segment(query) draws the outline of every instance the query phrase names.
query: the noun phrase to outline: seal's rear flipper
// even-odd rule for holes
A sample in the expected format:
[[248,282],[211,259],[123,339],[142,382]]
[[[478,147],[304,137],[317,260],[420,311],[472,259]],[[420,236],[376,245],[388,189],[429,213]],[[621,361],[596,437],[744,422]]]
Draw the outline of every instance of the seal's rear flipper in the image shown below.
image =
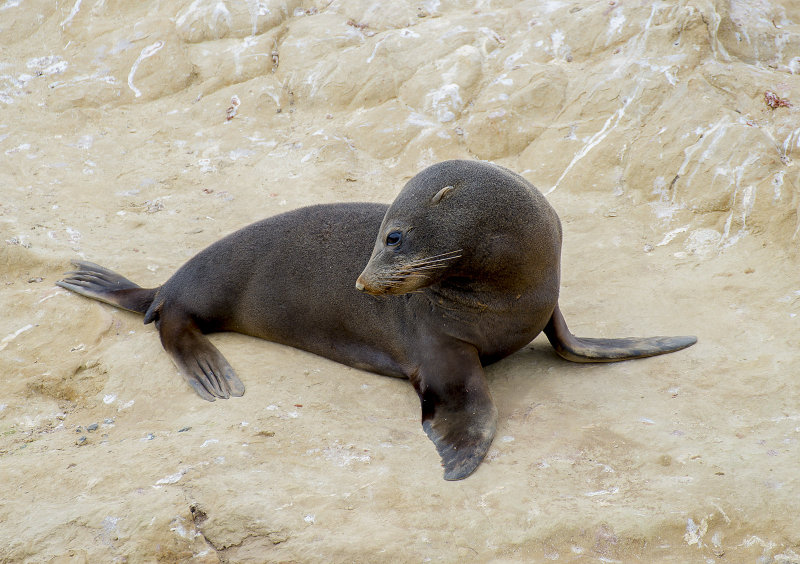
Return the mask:
[[72,264],[79,270],[68,272],[68,278],[56,282],[57,285],[87,297],[138,313],[145,313],[156,295],[157,289],[145,289],[116,273],[90,262],[80,261],[72,261]]
[[231,396],[243,396],[245,388],[228,362],[215,346],[205,337],[195,323],[187,316],[179,317],[175,315],[163,317],[156,315],[155,320],[164,349],[170,354],[185,380],[204,400],[213,401],[217,398],[227,399]]
[[485,456],[493,439],[496,429],[497,412],[489,392],[476,350],[458,350],[444,347],[435,362],[424,364],[417,375],[411,378],[422,404],[422,425],[425,432],[435,445],[443,463],[445,480],[457,480],[465,478],[473,473]]
[[557,305],[544,331],[551,344],[559,355],[569,361],[582,363],[605,362],[613,362],[659,355],[676,351],[689,347],[697,342],[697,338],[693,336],[609,339],[579,338],[571,334]]

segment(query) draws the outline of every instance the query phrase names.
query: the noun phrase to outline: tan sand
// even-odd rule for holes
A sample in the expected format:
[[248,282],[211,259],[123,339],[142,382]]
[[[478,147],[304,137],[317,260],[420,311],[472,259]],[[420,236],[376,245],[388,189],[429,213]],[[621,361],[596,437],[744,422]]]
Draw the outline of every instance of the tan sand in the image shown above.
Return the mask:
[[[800,562],[800,277],[798,245],[800,118],[800,5],[776,0],[384,2],[372,1],[220,0],[104,1],[0,0],[0,509],[0,562],[527,561]],[[346,200],[390,202],[407,179],[428,164],[453,157],[489,159],[520,172],[546,193],[565,224],[561,309],[575,333],[584,336],[698,334],[698,345],[673,355],[613,365],[576,365],[557,359],[544,338],[487,370],[499,414],[498,433],[487,460],[470,479],[444,483],[437,454],[420,427],[418,399],[409,383],[359,371],[289,348],[230,333],[212,337],[249,388],[243,398],[206,404],[188,388],[142,318],[77,296],[53,286],[76,256],[115,269],[143,285],[158,285],[198,249],[251,221],[303,205]]]

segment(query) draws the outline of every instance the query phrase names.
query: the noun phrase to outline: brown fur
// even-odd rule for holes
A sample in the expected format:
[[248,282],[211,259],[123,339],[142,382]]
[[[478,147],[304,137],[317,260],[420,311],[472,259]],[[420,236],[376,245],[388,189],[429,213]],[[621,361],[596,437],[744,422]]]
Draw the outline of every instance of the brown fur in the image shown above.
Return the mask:
[[544,330],[559,354],[572,361],[604,362],[670,352],[694,343],[694,337],[615,340],[572,337],[558,309],[561,228],[557,215],[541,194],[521,176],[497,166],[476,161],[447,161],[425,169],[409,181],[390,207],[378,204],[338,204],[303,208],[252,224],[202,250],[159,288],[143,289],[117,274],[90,263],[75,262],[79,269],[58,284],[87,296],[145,314],[145,323],[155,322],[164,345],[193,389],[209,401],[245,393],[231,366],[203,334],[216,331],[236,331],[297,347],[361,369],[410,379],[420,397],[423,427],[441,455],[447,480],[462,479],[474,471],[487,453],[496,429],[497,412],[484,377],[483,366],[515,352]]

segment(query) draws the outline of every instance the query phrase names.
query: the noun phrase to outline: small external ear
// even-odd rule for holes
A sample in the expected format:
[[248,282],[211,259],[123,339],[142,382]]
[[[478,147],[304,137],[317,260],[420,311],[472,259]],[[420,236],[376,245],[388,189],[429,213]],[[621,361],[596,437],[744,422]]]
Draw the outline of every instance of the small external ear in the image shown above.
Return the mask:
[[443,188],[436,193],[431,200],[431,203],[435,205],[437,204],[451,193],[455,189],[453,185],[448,185]]

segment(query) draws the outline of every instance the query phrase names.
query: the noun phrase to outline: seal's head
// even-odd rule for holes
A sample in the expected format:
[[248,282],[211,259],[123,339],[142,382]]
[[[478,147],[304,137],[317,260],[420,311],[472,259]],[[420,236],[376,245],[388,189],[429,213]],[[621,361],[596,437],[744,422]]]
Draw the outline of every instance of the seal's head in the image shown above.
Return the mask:
[[[560,247],[560,225],[555,213],[540,193],[522,177],[501,167],[480,161],[454,160],[436,164],[420,172],[407,183],[387,211],[379,231],[371,258],[356,282],[357,289],[373,295],[401,294],[444,283],[472,290],[484,290],[489,285],[503,285],[505,290],[528,285],[537,275],[537,263],[545,259],[557,264]],[[542,257],[541,248],[554,249],[555,257]]]

